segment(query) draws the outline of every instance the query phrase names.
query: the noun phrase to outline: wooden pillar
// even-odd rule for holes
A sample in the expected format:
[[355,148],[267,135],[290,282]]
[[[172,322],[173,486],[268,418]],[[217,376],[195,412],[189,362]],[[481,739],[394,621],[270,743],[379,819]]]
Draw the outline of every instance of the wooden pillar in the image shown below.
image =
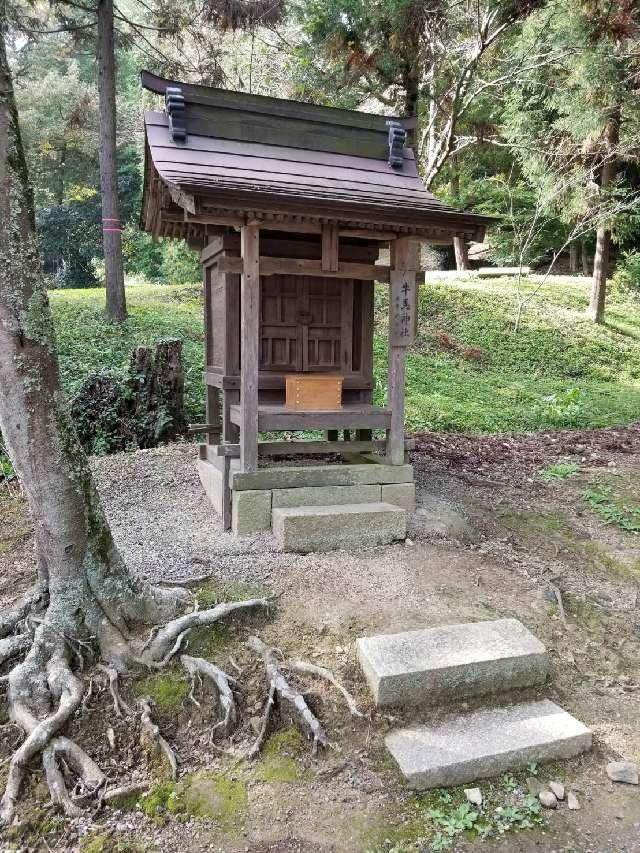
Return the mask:
[[221,420],[220,397],[220,390],[217,386],[206,385],[206,422],[211,428],[207,434],[207,444],[219,444],[221,436]]
[[417,245],[407,238],[398,238],[392,246],[392,260],[390,276],[389,303],[389,324],[388,381],[387,404],[391,411],[391,426],[387,433],[387,461],[393,465],[404,464],[405,362],[406,347],[413,343],[415,337],[416,317],[416,287]]
[[256,471],[258,466],[258,377],[259,353],[259,226],[254,224],[241,226],[241,255],[242,259],[240,344],[241,350],[240,379],[240,460],[241,470],[245,472]]

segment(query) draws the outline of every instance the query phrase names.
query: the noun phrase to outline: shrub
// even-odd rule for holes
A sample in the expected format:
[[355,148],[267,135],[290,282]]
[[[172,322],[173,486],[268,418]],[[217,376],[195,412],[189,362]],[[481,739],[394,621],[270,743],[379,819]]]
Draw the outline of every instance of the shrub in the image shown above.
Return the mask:
[[640,295],[640,251],[631,250],[624,253],[620,262],[617,267],[612,279],[612,287],[615,291],[630,292]]

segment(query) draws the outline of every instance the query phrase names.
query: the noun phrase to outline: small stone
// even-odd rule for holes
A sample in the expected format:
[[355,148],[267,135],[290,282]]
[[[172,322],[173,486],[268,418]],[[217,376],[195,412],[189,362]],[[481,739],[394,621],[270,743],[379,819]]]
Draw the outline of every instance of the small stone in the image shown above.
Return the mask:
[[639,772],[638,765],[632,762],[626,761],[615,761],[607,764],[606,769],[607,775],[612,781],[635,785],[639,785]]
[[555,796],[557,800],[565,800],[565,788],[563,784],[556,781],[549,781],[548,786],[551,791]]
[[464,789],[464,793],[468,802],[481,808],[483,801],[483,797],[480,789],[476,787],[471,789]]
[[558,804],[557,798],[552,792],[547,790],[542,790],[538,796],[540,801],[543,806],[548,809],[556,809]]
[[106,736],[111,750],[114,750],[116,746],[115,734],[113,728],[109,727],[106,731]]
[[538,796],[542,791],[547,790],[543,784],[540,780],[534,777],[527,777],[526,782],[527,789],[532,796]]
[[405,545],[408,546],[413,546],[414,542],[410,539],[408,538],[406,539],[405,540]]
[[576,795],[570,790],[567,795],[567,805],[570,810],[580,810],[581,806],[579,801]]
[[262,722],[261,718],[258,716],[252,716],[249,720],[250,725],[253,731],[257,734],[259,733],[261,728]]

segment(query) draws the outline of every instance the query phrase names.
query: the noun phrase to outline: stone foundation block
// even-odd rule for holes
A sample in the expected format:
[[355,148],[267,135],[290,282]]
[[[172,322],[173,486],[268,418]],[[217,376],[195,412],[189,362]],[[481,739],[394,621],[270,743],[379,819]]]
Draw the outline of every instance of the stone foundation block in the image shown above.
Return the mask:
[[416,507],[416,490],[415,483],[409,483],[387,484],[381,486],[381,501],[402,507],[408,512],[414,512]]
[[271,529],[271,490],[246,490],[239,492],[234,492],[232,496],[232,530],[235,535],[248,535]]
[[[272,508],[289,507],[338,505],[360,503],[379,503],[381,499],[381,485],[374,484],[372,485],[348,486],[329,486],[274,489],[272,493]],[[395,503],[393,500],[387,503]]]
[[223,488],[224,473],[210,462],[202,459],[198,459],[197,464],[198,473],[205,492],[218,515],[222,516]]

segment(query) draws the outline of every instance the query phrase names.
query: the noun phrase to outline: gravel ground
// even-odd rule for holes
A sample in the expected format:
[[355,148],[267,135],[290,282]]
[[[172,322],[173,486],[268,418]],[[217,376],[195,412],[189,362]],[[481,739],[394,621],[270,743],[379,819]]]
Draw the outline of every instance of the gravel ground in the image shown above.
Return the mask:
[[[280,554],[269,536],[238,538],[225,531],[205,497],[195,470],[195,445],[178,445],[91,461],[116,541],[131,568],[142,577],[165,582],[181,582],[211,576],[221,581],[264,584],[279,596],[276,612],[266,621],[231,625],[232,654],[243,670],[245,722],[236,745],[251,737],[250,717],[260,712],[265,690],[260,666],[250,659],[244,644],[248,633],[254,630],[288,654],[306,657],[332,668],[367,708],[367,692],[353,654],[353,639],[362,634],[505,616],[517,616],[547,644],[554,672],[545,694],[585,721],[595,732],[595,749],[590,755],[562,766],[563,779],[578,791],[583,810],[553,814],[544,832],[517,833],[482,849],[586,853],[637,853],[640,849],[640,801],[637,789],[610,784],[602,768],[612,758],[640,759],[640,614],[637,607],[640,576],[638,537],[607,524],[585,509],[582,491],[593,480],[615,477],[639,504],[640,457],[632,430],[602,434],[522,437],[520,450],[516,436],[492,438],[422,437],[414,462],[418,491],[418,509],[410,520],[410,541],[388,547],[305,555]],[[209,719],[187,702],[176,717],[159,717],[162,730],[179,752],[181,773],[214,768],[246,779],[248,795],[247,817],[238,837],[222,837],[215,827],[194,821],[158,825],[137,812],[105,810],[87,814],[39,849],[78,851],[83,834],[107,832],[121,844],[134,843],[133,847],[107,847],[100,850],[218,851],[243,853],[383,850],[363,838],[383,839],[386,829],[409,821],[411,800],[384,753],[383,738],[390,725],[403,721],[378,715],[362,725],[355,724],[335,698],[314,686],[311,696],[337,748],[315,758],[305,754],[298,758],[303,772],[293,783],[267,782],[252,768],[239,768],[209,743]],[[110,717],[108,692],[96,685],[95,696],[72,726],[72,732],[119,781],[149,772],[126,719],[115,724],[120,753],[110,755],[103,731]],[[28,528],[0,557],[0,598],[6,603],[28,583],[33,564]],[[539,478],[539,468],[568,455],[580,465],[579,473],[566,481],[546,482]],[[0,726],[0,761],[16,746],[16,730]],[[560,591],[568,619],[563,624],[551,583]],[[476,846],[460,842],[450,849],[464,851]],[[25,523],[16,516],[6,533]]]

